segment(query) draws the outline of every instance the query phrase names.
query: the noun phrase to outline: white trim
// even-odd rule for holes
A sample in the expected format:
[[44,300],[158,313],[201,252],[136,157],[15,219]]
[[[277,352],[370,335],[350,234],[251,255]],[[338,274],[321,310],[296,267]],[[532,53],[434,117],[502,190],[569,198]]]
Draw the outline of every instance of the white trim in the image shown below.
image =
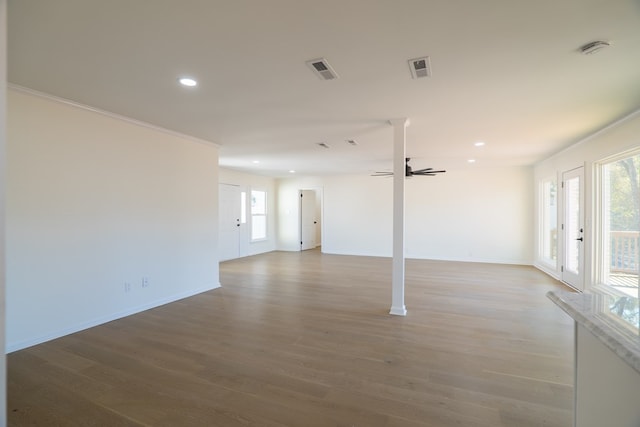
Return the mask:
[[15,91],[27,94],[69,106],[105,116],[114,119],[162,133],[194,142],[205,145],[220,148],[220,145],[214,142],[188,135],[139,120],[97,108],[64,98],[42,92],[12,83],[8,83],[8,88]]
[[[425,257],[420,257],[412,255],[406,256],[405,254],[405,260],[443,261],[448,262],[458,262],[480,264],[497,264],[512,265],[535,266],[534,261],[530,259],[514,259],[492,258],[484,258],[446,257],[433,256]],[[373,252],[338,251],[327,249],[326,250],[323,245],[322,253],[333,255],[373,257],[392,259],[392,255]],[[277,249],[280,250],[290,252],[298,250]]]
[[[270,212],[268,208],[269,202],[269,192],[261,187],[254,188],[249,186],[248,190],[248,194],[249,202],[247,207],[248,211],[247,221],[249,224],[249,246],[254,243],[258,243],[270,240],[269,219]],[[253,192],[262,192],[265,196],[264,205],[265,214],[255,214],[255,216],[261,216],[265,218],[265,236],[258,238],[253,239],[253,221],[254,215],[252,211],[251,200]]]
[[402,119],[396,119],[389,122],[393,127],[393,169],[394,173],[393,180],[393,219],[392,270],[392,301],[390,314],[403,316],[406,315],[405,301],[405,184],[406,154],[406,128],[410,122],[406,117]]
[[636,115],[640,115],[640,109],[638,109],[610,123],[574,143],[559,151],[547,157],[546,160],[562,154],[571,150],[578,146],[583,144],[600,135],[620,125],[626,121],[633,119]]
[[[564,226],[559,228],[559,237],[561,236],[561,243],[558,255],[561,267],[560,275],[561,281],[582,292],[587,288],[586,284],[587,280],[586,274],[589,269],[587,265],[589,262],[587,251],[587,243],[592,244],[591,239],[591,235],[587,232],[588,228],[587,201],[586,197],[588,193],[586,172],[587,168],[585,162],[584,165],[567,170],[561,172],[561,187],[562,207],[560,217],[559,215],[560,222]],[[568,261],[567,257],[569,248],[568,237],[571,232],[569,226],[568,216],[570,207],[567,202],[569,195],[567,187],[567,180],[578,179],[579,184],[578,205],[578,224],[582,239],[582,244],[579,248],[578,253],[578,270],[575,274],[567,268]],[[576,284],[569,283],[567,280],[573,280],[577,282]]]
[[559,281],[561,281],[561,277],[559,273],[559,271],[553,269],[547,264],[537,262],[532,265],[532,266],[553,278]]
[[399,316],[405,316],[407,315],[407,311],[405,306],[404,305],[400,307],[391,307],[389,314]]
[[[562,231],[560,225],[560,198],[562,191],[562,185],[557,173],[538,179],[535,190],[536,194],[536,228],[537,234],[535,244],[535,260],[534,264],[544,266],[543,269],[547,269],[551,271],[559,272],[560,268],[560,259],[558,254],[560,253],[560,231]],[[545,234],[544,230],[547,205],[545,204],[546,198],[545,183],[552,183],[556,185],[555,198],[555,212],[556,220],[555,224],[556,230],[556,243],[555,247],[556,253],[556,260],[543,257],[546,249],[544,246],[545,240]],[[553,252],[553,247],[549,249]]]
[[592,204],[593,230],[592,259],[590,287],[599,287],[610,290],[615,288],[602,280],[606,270],[604,264],[609,255],[605,249],[605,245],[610,245],[605,240],[605,234],[604,229],[607,221],[605,217],[610,206],[605,206],[605,200],[604,177],[603,171],[604,167],[618,162],[622,160],[640,155],[640,149],[636,147],[632,149],[626,150],[606,157],[600,160],[592,162],[592,189],[593,199]]
[[30,339],[6,344],[6,353],[10,353],[16,351],[52,340],[84,330],[112,321],[132,315],[189,297],[221,287],[220,282],[201,288],[163,298],[138,306],[104,316],[47,334],[34,339]]

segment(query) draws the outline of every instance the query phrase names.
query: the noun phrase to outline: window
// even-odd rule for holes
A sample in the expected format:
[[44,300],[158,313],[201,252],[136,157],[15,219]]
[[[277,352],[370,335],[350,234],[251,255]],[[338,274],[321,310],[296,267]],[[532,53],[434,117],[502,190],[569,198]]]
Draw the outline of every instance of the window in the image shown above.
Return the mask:
[[247,196],[246,192],[242,191],[240,200],[241,204],[240,223],[242,224],[246,224],[247,220]]
[[618,157],[600,164],[597,172],[599,177],[598,236],[598,280],[601,284],[611,287],[624,294],[638,298],[639,257],[640,213],[640,151]]
[[557,182],[555,178],[542,181],[541,186],[541,202],[540,243],[540,257],[543,262],[555,267],[557,263],[557,250],[558,246],[557,241],[558,236],[557,205]]
[[251,190],[251,241],[266,239],[267,235],[267,208],[267,196],[265,191]]

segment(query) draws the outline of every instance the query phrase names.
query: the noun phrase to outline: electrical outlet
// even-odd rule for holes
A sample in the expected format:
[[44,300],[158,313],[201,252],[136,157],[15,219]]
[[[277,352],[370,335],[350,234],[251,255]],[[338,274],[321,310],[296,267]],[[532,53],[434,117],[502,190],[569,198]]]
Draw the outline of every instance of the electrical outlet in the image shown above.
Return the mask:
[[125,281],[124,284],[124,292],[127,293],[131,291],[131,284],[129,282]]
[[149,280],[148,276],[143,276],[142,279],[142,287],[145,288],[149,286]]

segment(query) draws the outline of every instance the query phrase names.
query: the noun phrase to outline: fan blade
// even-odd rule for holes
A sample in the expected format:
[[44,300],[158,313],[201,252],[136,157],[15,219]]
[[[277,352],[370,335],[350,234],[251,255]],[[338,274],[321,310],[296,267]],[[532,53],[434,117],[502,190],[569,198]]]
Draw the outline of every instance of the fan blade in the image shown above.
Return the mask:
[[424,168],[426,169],[422,169],[414,171],[414,173],[419,173],[429,171],[430,171],[434,168]]
[[416,172],[418,173],[444,173],[447,171],[443,170],[429,170],[427,171],[423,171],[425,172],[419,171]]
[[375,172],[370,176],[392,176],[393,174],[393,172]]
[[444,173],[447,171],[443,170],[439,170],[441,171],[434,171],[418,172],[414,172],[413,175],[428,176],[434,176],[439,173]]

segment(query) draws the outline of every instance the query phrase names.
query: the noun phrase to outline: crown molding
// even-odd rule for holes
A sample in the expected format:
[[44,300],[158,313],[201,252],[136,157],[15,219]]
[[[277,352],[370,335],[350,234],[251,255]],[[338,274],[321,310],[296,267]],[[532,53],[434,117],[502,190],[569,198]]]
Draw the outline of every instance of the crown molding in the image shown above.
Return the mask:
[[49,94],[19,85],[11,83],[7,84],[8,89],[27,94],[51,101],[87,111],[138,126],[183,139],[217,148],[220,148],[220,145],[214,142],[192,136],[168,129],[139,120],[97,108],[64,98]]

